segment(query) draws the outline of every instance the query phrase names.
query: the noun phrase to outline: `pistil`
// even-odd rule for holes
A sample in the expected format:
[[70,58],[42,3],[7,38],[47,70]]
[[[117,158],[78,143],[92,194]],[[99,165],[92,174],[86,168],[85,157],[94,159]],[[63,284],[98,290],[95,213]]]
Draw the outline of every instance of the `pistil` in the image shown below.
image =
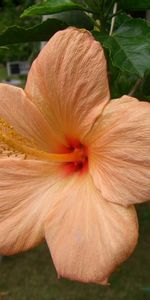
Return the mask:
[[0,119],[0,141],[2,145],[6,145],[6,147],[2,147],[1,154],[7,155],[8,157],[14,154],[17,155],[23,155],[24,158],[31,158],[43,160],[47,160],[52,162],[63,163],[71,164],[74,166],[74,170],[76,170],[83,169],[86,163],[87,159],[87,155],[84,146],[80,144],[80,141],[75,141],[68,142],[69,147],[61,151],[63,153],[50,153],[46,151],[40,150],[37,148],[36,143],[32,140],[28,140],[21,135],[17,132],[16,131],[13,126],[9,125],[6,121],[1,118]]
[[17,142],[13,139],[4,135],[1,135],[1,140],[11,148],[21,153],[21,154],[25,154],[27,156],[32,156],[40,159],[52,161],[50,162],[63,162],[61,163],[70,162],[77,162],[82,161],[83,157],[83,151],[79,149],[75,149],[73,152],[67,153],[60,153],[62,154],[56,153],[50,153],[36,149],[37,148],[32,148],[21,143]]

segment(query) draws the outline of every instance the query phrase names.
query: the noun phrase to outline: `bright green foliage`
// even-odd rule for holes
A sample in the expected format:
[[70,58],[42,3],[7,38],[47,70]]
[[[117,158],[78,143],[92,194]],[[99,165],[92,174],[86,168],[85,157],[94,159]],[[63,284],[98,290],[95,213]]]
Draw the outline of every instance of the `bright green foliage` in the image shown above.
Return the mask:
[[150,26],[146,22],[141,19],[139,20],[128,17],[125,22],[120,25],[113,33],[111,36],[107,35],[107,34],[101,38],[101,34],[96,33],[97,38],[102,42],[104,47],[109,49],[113,65],[117,67],[122,71],[131,73],[140,76],[138,77],[143,77],[146,71],[150,70]]
[[86,6],[82,4],[74,2],[70,0],[49,0],[42,3],[34,5],[25,10],[23,14],[22,13],[22,17],[28,16],[41,15],[52,14],[60,12],[68,11],[73,10],[88,10]]

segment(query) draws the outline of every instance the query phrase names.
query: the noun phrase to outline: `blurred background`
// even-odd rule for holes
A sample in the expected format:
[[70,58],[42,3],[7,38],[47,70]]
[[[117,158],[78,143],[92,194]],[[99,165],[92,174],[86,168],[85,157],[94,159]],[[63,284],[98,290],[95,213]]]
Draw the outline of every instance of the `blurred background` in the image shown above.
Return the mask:
[[[40,42],[32,42],[34,43],[29,43],[13,44],[8,47],[0,47],[0,81],[3,82],[8,82],[8,83],[20,86],[24,86],[29,68],[33,60],[37,55],[40,49]],[[40,18],[41,17],[34,17],[30,19],[21,20],[20,17],[21,13],[30,5],[34,4],[37,1],[23,0],[20,1],[16,0],[0,0],[0,32],[4,31],[6,27],[16,24],[18,25],[22,24],[23,25],[36,25]]]
[[[110,277],[110,285],[106,287],[92,284],[83,284],[62,279],[58,280],[47,246],[44,244],[31,251],[11,257],[1,257],[0,266],[0,300],[89,300],[124,300],[146,300],[150,299],[150,204],[144,204],[137,208],[140,226],[140,236],[138,245],[133,255]],[[4,82],[23,87],[25,84],[27,73],[34,58],[40,50],[41,46],[40,42],[29,43],[15,44],[0,48],[0,82]],[[28,6],[35,3],[35,1],[23,0],[19,1],[15,0],[4,0],[0,2],[0,33],[8,26],[22,22],[27,24],[29,19],[24,19],[20,21],[19,16]],[[41,17],[31,17],[30,24],[36,25]],[[145,13],[138,11],[138,16],[145,18]]]

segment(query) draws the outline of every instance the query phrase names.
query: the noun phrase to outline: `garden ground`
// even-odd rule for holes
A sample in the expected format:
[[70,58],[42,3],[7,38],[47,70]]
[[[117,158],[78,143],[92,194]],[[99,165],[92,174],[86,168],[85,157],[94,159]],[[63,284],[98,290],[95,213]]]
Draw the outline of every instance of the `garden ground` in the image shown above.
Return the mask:
[[83,284],[69,281],[64,279],[58,280],[53,264],[50,258],[50,254],[46,245],[42,245],[35,249],[12,257],[4,257],[2,262],[0,265],[0,300],[101,300],[150,300],[150,210],[149,205],[142,205],[139,210],[140,230],[140,237],[138,245],[134,254],[110,277],[110,286],[105,287],[93,284]]

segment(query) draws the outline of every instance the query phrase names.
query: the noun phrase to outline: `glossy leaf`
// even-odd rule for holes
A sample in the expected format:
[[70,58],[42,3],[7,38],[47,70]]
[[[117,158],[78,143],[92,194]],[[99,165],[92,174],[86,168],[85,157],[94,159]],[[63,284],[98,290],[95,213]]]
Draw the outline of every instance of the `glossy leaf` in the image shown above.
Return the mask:
[[92,31],[92,33],[95,39],[101,43],[104,48],[105,41],[109,38],[109,37],[107,33],[105,33],[97,31]]
[[65,29],[65,28],[69,26],[63,22],[59,20],[53,19],[49,19],[38,25],[28,28],[21,27],[16,25],[9,27],[4,31],[0,34],[0,46],[16,43],[30,42],[37,41],[45,41],[49,39],[53,34],[59,30]]
[[25,10],[21,16],[22,17],[38,15],[47,15],[62,12],[75,10],[88,11],[89,11],[87,6],[80,3],[75,2],[70,0],[47,0],[45,2],[30,6],[30,7]]
[[[123,23],[121,25],[111,36],[107,35],[102,35],[98,33],[94,34],[96,38],[100,40],[105,48],[109,49],[110,55],[113,65],[117,67],[122,71],[131,73],[136,75],[139,77],[144,77],[145,72],[150,70],[150,27],[144,20],[138,19],[133,19],[128,17],[128,22],[127,20]],[[99,34],[99,39],[98,37]]]
[[92,30],[94,25],[89,16],[88,16],[82,11],[69,11],[65,12],[59,13],[52,15],[54,14],[47,16],[50,18],[54,18],[58,20],[60,20],[64,22],[70,26],[74,26],[78,28],[86,28],[88,30]]

